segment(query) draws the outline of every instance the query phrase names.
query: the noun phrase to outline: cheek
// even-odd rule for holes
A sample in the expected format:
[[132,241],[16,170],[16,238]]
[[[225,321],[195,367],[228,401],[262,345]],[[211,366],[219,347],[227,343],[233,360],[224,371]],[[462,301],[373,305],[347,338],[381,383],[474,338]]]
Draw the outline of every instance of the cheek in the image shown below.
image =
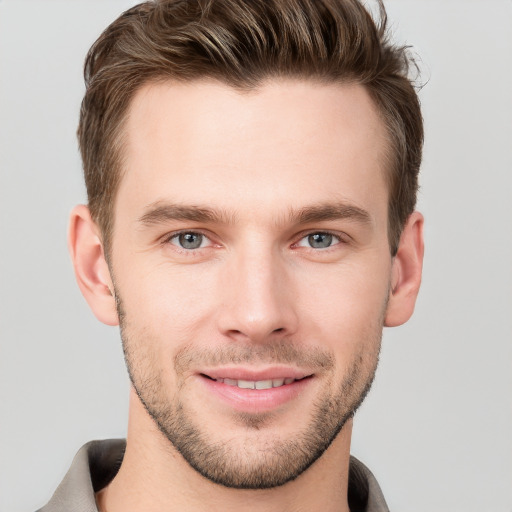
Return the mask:
[[131,265],[131,272],[119,278],[117,285],[122,298],[126,316],[129,320],[132,328],[143,330],[153,338],[161,339],[167,345],[174,345],[183,341],[190,342],[190,335],[200,327],[211,314],[218,302],[215,297],[216,283],[215,273],[206,271],[196,266],[185,266],[181,268],[167,264],[158,264],[142,266],[138,269],[135,265]]
[[340,265],[336,268],[319,269],[317,273],[312,272],[304,276],[301,295],[308,302],[304,310],[314,312],[315,316],[330,325],[339,325],[340,327],[361,324],[367,324],[376,318],[380,320],[383,316],[383,311],[389,291],[390,274],[388,265],[361,265],[356,263]]
[[362,266],[355,264],[340,265],[337,269],[331,268],[319,271],[316,275],[309,272],[301,287],[302,311],[303,325],[309,325],[318,332],[319,342],[329,343],[331,349],[336,350],[356,351],[359,344],[374,343],[375,338],[379,336],[382,329],[389,288],[389,267],[385,265]]

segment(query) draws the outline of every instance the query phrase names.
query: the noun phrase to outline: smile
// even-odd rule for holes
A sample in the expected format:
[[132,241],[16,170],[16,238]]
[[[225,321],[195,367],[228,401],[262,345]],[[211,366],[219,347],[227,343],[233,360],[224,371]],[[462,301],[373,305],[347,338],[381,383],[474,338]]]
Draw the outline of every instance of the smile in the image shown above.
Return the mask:
[[231,368],[210,370],[198,374],[199,380],[212,398],[216,397],[222,403],[235,410],[248,413],[258,413],[269,412],[297,399],[307,389],[311,387],[315,375],[291,369],[277,368],[261,371],[252,371],[245,369],[235,369]]
[[288,385],[300,379],[290,378],[283,378],[263,380],[254,381],[246,380],[238,380],[225,378],[212,379],[230,386],[234,386],[243,389],[249,389],[262,390],[281,387],[285,385]]

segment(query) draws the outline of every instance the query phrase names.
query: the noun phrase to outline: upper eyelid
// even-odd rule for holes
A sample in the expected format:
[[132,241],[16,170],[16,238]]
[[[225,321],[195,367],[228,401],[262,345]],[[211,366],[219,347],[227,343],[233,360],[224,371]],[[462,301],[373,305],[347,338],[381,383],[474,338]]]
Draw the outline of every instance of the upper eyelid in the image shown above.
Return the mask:
[[181,229],[183,230],[172,231],[174,232],[167,233],[161,237],[162,241],[167,242],[174,238],[179,236],[179,235],[188,233],[199,234],[205,237],[212,242],[212,236],[205,231],[201,229]]
[[[172,250],[181,255],[191,258],[196,257],[200,257],[203,251],[216,246],[216,243],[212,240],[211,236],[209,236],[199,229],[194,230],[190,229],[185,229],[172,232],[165,235],[161,238],[159,244],[163,247],[172,246]],[[188,233],[199,234],[207,239],[209,243],[206,247],[200,247],[189,249],[182,247],[176,243],[173,243],[172,240],[178,237],[182,234],[186,234]]]
[[334,231],[336,230],[322,229],[314,229],[310,230],[307,230],[295,235],[296,242],[294,242],[295,244],[299,242],[306,237],[311,235],[318,234],[326,234],[331,235],[337,238],[342,242],[348,242],[347,239],[351,239],[352,237],[344,232]]
[[[328,231],[313,231],[299,238],[291,247],[299,247],[309,249],[306,246],[298,245],[307,238],[312,235],[319,234],[327,235],[331,236],[336,239],[333,244],[329,246],[321,249],[325,251],[333,248],[339,244],[346,243],[341,236],[335,233],[332,233]],[[315,250],[319,250],[313,247],[309,247],[310,249]]]

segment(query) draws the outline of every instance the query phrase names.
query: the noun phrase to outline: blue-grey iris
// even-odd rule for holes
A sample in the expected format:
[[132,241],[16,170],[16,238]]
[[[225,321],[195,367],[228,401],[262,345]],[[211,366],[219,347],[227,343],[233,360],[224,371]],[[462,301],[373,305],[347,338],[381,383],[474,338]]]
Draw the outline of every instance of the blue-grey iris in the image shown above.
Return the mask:
[[331,246],[333,237],[330,233],[316,233],[308,236],[308,242],[312,248],[327,248]]
[[183,233],[179,235],[178,239],[181,246],[186,249],[196,249],[200,247],[202,243],[203,239],[203,235],[199,233],[194,233],[190,232],[188,233]]

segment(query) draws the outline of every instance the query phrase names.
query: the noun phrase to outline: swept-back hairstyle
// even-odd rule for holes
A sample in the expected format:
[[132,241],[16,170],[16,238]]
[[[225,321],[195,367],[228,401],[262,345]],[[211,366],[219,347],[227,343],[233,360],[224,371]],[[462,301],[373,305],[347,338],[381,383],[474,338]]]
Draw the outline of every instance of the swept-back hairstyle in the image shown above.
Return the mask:
[[411,62],[406,47],[394,46],[388,39],[386,14],[382,1],[377,0],[380,13],[378,24],[359,0],[155,0],[139,4],[125,12],[106,29],[89,51],[85,64],[86,91],[81,107],[78,135],[91,214],[101,231],[107,256],[113,227],[113,208],[123,166],[123,125],[131,99],[140,87],[149,82],[169,79],[186,82],[201,79],[214,79],[241,90],[256,89],[265,79],[282,77],[312,80],[322,83],[354,83],[363,85],[370,94],[387,129],[388,147],[386,166],[389,195],[388,231],[391,253],[395,255],[404,224],[415,207],[423,140],[423,124],[418,97],[408,75]]

